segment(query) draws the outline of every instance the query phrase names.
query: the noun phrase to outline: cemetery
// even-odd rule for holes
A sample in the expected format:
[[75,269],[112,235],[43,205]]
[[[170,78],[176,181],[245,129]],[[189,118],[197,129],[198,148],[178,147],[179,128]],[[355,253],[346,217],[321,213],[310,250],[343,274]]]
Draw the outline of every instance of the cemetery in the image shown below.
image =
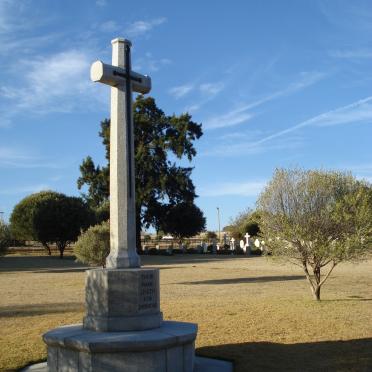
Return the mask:
[[[24,187],[7,220],[0,216],[0,371],[42,372],[170,372],[329,371],[372,371],[372,189],[370,179],[336,167],[332,170],[310,167],[276,165],[268,179],[233,185],[223,171],[199,193],[194,177],[198,170],[196,141],[204,135],[209,136],[206,148],[214,150],[219,137],[226,139],[222,152],[232,150],[237,133],[224,132],[220,137],[213,136],[213,130],[240,124],[263,114],[252,110],[275,99],[286,97],[324,78],[322,74],[300,72],[302,81],[249,103],[240,101],[218,119],[207,117],[205,126],[194,120],[191,114],[210,102],[226,85],[238,90],[236,82],[202,83],[199,77],[184,85],[167,89],[176,101],[192,92],[200,100],[180,114],[166,114],[150,94],[157,90],[158,65],[169,66],[173,63],[166,58],[155,60],[152,52],[142,52],[139,36],[166,22],[166,17],[151,21],[138,21],[124,29],[136,42],[135,49],[130,40],[118,36],[103,48],[96,48],[103,60],[90,60],[89,81],[87,57],[70,64],[51,61],[54,72],[46,79],[34,73],[25,74],[35,86],[52,82],[60,70],[67,78],[74,67],[88,76],[78,88],[80,93],[98,95],[101,102],[110,102],[105,119],[101,120],[99,133],[104,149],[100,165],[88,154],[77,167],[79,159],[69,160],[80,172],[74,184],[79,196],[70,196],[61,192],[62,188],[42,185],[35,190]],[[289,136],[298,129],[316,124],[320,127],[348,121],[351,115],[343,112],[362,104],[357,120],[370,119],[369,104],[371,96],[357,102],[302,121],[292,127],[269,134],[254,144],[254,131],[238,133],[251,147],[236,147],[252,156],[264,152],[259,146],[284,135]],[[220,208],[212,205],[218,216],[218,230],[205,211],[224,192],[231,196],[255,197],[255,204],[245,205],[237,199],[229,199],[235,214],[221,229]],[[118,32],[119,28],[113,20],[99,26],[95,24],[81,37],[86,41],[96,32]],[[24,161],[23,169],[59,169],[54,164],[30,165],[26,156],[15,155],[15,159]],[[198,174],[205,172],[208,179],[219,165],[210,163]],[[0,97],[11,98],[16,94],[6,87],[0,89]],[[0,148],[0,166],[13,166],[11,161],[1,163],[1,157],[10,153]],[[60,113],[65,114],[74,106],[61,103]],[[271,61],[262,71],[268,74],[277,61]],[[225,77],[233,73],[232,67],[218,72]],[[45,62],[40,58],[30,63],[31,69]],[[108,2],[99,0],[94,5],[103,9]],[[133,51],[146,57],[131,60]],[[99,101],[82,107],[88,112]],[[66,60],[81,52],[74,49]],[[21,110],[29,106],[24,102],[16,108]],[[201,194],[206,204],[197,204]],[[200,157],[209,157],[210,153],[202,151]],[[327,52],[339,58],[341,52]],[[37,115],[44,115],[43,109],[38,108]],[[13,194],[0,190],[0,196]],[[167,106],[168,102],[162,98],[158,101]],[[247,161],[244,172],[252,166]],[[277,148],[291,147],[286,143]]]

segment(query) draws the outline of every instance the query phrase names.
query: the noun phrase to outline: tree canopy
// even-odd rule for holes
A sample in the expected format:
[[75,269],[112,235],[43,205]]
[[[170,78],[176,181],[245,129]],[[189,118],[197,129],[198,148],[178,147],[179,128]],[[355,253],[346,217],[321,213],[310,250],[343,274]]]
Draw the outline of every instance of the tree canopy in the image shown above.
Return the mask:
[[205,230],[206,220],[202,212],[195,204],[191,203],[180,203],[168,208],[166,213],[166,217],[161,227],[163,231],[172,235],[176,237],[180,241],[184,238],[191,237]]
[[63,194],[51,191],[44,191],[30,195],[25,198],[15,206],[10,218],[13,235],[18,239],[33,240],[41,242],[51,255],[49,243],[56,243],[62,259],[64,250],[67,244],[76,240],[81,230],[86,228],[94,222],[94,217],[90,209],[81,198],[67,196]]
[[[302,267],[309,283],[315,299],[319,300],[321,287],[329,276],[336,265],[343,261],[364,259],[371,251],[372,227],[372,188],[370,184],[357,180],[347,173],[331,171],[292,169],[294,170],[278,169],[265,189],[259,197],[258,204],[261,215],[261,228],[269,251],[273,256],[281,257]],[[322,277],[321,270],[327,270]]]
[[[148,228],[151,224],[158,230],[168,214],[166,210],[170,207],[183,202],[191,204],[196,196],[195,189],[191,177],[192,167],[183,167],[177,164],[176,159],[187,158],[190,162],[196,154],[194,142],[202,136],[201,124],[194,123],[189,114],[167,116],[162,110],[158,108],[153,98],[138,95],[133,105],[133,112],[135,143],[136,192],[137,230],[137,245],[141,244],[139,238],[142,225]],[[92,207],[98,208],[109,199],[110,120],[106,119],[101,122],[101,129],[99,133],[106,150],[107,165],[102,166],[96,165],[89,155],[80,166],[81,175],[78,180],[78,189],[87,186],[87,192],[84,197]]]

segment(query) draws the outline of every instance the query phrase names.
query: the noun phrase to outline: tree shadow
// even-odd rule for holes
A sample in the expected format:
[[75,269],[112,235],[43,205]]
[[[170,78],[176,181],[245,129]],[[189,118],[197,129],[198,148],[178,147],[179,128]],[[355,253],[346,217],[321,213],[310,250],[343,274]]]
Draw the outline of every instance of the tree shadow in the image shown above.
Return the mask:
[[361,339],[342,341],[331,341],[291,344],[284,344],[264,342],[258,342],[212,346],[201,347],[196,350],[197,355],[209,357],[223,358],[234,362],[234,372],[277,371],[290,371],[307,372],[330,371],[348,371],[368,372],[372,371],[372,338],[365,339]]
[[283,281],[300,280],[304,280],[306,276],[298,275],[293,276],[267,276],[257,277],[239,278],[217,279],[198,281],[194,281],[178,283],[176,284],[197,285],[211,285],[230,284],[253,283],[261,283],[272,282]]
[[55,303],[35,304],[13,305],[0,307],[0,317],[8,317],[10,318],[15,317],[32,316],[36,316],[50,314],[72,312],[78,312],[84,310],[84,304],[80,302],[70,302],[68,303]]
[[67,256],[62,259],[56,256],[16,256],[8,255],[0,258],[0,272],[26,271],[35,272],[48,272],[50,269],[52,273],[56,270],[66,270],[65,272],[79,271],[83,271],[89,268],[88,266],[82,264],[77,262],[74,256]]

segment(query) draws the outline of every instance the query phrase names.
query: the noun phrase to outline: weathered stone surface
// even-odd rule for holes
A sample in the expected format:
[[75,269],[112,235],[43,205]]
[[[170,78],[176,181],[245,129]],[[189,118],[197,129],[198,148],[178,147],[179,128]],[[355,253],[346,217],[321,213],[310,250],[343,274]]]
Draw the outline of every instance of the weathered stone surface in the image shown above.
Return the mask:
[[[200,357],[196,356],[195,359],[194,369],[193,372],[233,372],[234,368],[233,367],[233,363],[228,361],[214,359],[210,358]],[[48,372],[47,363],[40,363],[25,368],[20,372]],[[182,369],[173,369],[167,372],[178,372],[183,371]],[[177,363],[177,368],[180,366]],[[141,372],[147,372],[142,370]],[[85,370],[88,371],[88,369]]]
[[88,330],[79,325],[61,327],[46,333],[43,338],[48,347],[48,367],[50,372],[59,371],[92,371],[99,372],[103,371],[154,372],[193,372],[194,360],[194,343],[197,333],[197,324],[166,321],[160,327],[152,330],[129,332],[97,332]]
[[115,331],[144,330],[159,327],[162,321],[162,314],[160,310],[159,273],[159,269],[96,269],[87,271],[86,288],[86,315],[84,319],[84,327],[91,330],[106,332]]

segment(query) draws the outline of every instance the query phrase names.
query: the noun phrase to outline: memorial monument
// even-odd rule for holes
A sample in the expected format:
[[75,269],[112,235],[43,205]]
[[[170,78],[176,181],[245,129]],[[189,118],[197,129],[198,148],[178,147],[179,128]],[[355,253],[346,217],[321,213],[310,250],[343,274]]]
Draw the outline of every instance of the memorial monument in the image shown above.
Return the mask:
[[132,92],[148,93],[151,88],[151,79],[147,76],[131,71],[130,41],[118,38],[112,41],[112,66],[96,60],[91,67],[91,80],[111,85],[110,169],[110,253],[107,259],[107,268],[87,270],[86,283],[86,314],[82,324],[62,327],[47,332],[43,337],[48,349],[48,371],[89,371],[168,372],[175,371],[190,372],[194,371],[194,343],[197,333],[197,324],[169,321],[164,321],[160,309],[159,270],[152,268],[140,268],[140,258],[136,252],[135,186],[134,139],[132,112]]

